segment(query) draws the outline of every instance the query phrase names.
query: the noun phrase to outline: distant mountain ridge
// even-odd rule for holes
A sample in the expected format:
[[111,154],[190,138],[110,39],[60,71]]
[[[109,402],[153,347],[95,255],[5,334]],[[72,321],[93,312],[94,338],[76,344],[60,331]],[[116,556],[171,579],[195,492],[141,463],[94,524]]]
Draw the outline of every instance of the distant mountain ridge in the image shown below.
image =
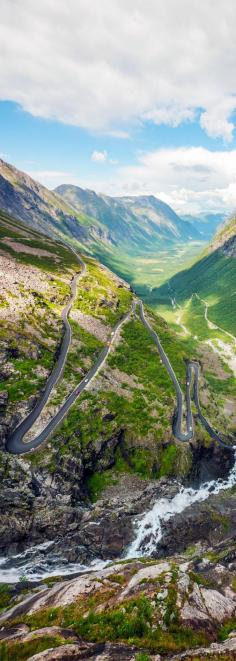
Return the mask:
[[[200,233],[187,221],[182,220],[171,207],[154,196],[120,197],[112,197],[96,193],[90,190],[84,190],[77,186],[67,185],[60,185],[53,191],[79,213],[83,213],[101,222],[110,231],[114,245],[126,243],[127,248],[140,247],[148,249],[153,246],[153,240],[156,244],[180,240],[200,239]],[[132,247],[127,246],[132,240]]]
[[183,219],[187,221],[192,225],[197,228],[200,234],[205,240],[210,241],[215,234],[218,230],[218,229],[227,218],[227,213],[208,213],[200,212],[197,216],[191,215],[182,215]]

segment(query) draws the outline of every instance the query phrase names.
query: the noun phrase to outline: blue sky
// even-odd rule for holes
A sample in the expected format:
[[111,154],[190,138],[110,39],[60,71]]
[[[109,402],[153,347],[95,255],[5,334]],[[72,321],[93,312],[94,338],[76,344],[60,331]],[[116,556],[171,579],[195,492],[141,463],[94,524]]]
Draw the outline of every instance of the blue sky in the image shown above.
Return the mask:
[[168,202],[180,213],[198,213],[202,211],[233,211],[236,205],[236,151],[235,122],[236,96],[235,91],[236,50],[234,43],[235,2],[228,0],[226,8],[222,0],[216,0],[212,16],[212,0],[207,0],[202,8],[193,0],[165,0],[147,0],[145,7],[142,1],[100,0],[99,7],[90,0],[70,0],[69,7],[61,0],[42,0],[39,7],[28,0],[3,1],[0,35],[0,152],[3,158],[27,172],[50,188],[62,183],[73,183],[112,195],[133,194],[155,194]]
[[[162,147],[201,146],[214,151],[225,149],[225,142],[223,138],[210,138],[201,128],[198,122],[183,122],[177,127],[166,126],[162,123],[159,127],[152,122],[142,122],[138,126],[128,127],[128,138],[113,137],[102,133],[91,132],[85,129],[56,121],[35,117],[26,112],[17,104],[13,102],[1,101],[0,106],[0,139],[1,151],[21,169],[32,164],[40,170],[61,170],[72,171],[75,176],[90,176],[92,169],[96,176],[97,166],[91,160],[91,156],[94,151],[107,151],[112,159],[117,161],[121,165],[136,163],[138,152],[143,151],[151,151]],[[236,139],[234,133],[230,149],[236,148]],[[112,170],[112,164],[106,162],[106,173]]]

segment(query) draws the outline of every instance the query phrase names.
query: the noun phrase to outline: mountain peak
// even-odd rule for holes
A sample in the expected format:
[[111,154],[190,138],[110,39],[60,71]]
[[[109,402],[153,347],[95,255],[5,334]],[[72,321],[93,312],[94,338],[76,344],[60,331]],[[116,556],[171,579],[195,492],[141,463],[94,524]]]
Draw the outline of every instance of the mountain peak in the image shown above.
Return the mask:
[[74,185],[62,184],[52,192],[34,180],[27,174],[18,170],[13,166],[0,160],[0,207],[38,230],[48,234],[69,240],[73,239],[85,245],[86,249],[107,260],[108,265],[112,263],[114,249],[122,246],[122,254],[127,258],[135,253],[148,255],[155,250],[193,239],[198,240],[202,239],[195,225],[180,218],[170,206],[152,195],[113,197]]

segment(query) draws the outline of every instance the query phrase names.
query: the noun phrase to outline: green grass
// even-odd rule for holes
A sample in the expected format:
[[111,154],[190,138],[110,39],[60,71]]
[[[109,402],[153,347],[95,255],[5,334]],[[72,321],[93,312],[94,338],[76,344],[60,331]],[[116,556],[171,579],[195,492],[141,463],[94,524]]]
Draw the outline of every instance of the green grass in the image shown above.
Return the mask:
[[16,343],[13,339],[11,347],[15,345],[19,347],[19,357],[11,357],[11,364],[14,370],[7,380],[2,381],[0,384],[0,390],[5,390],[8,392],[9,404],[27,399],[32,395],[38,393],[44,384],[45,378],[36,375],[35,371],[38,365],[51,370],[54,362],[54,353],[43,347],[40,348],[40,356],[34,359],[26,357],[26,353],[28,344],[26,341]]
[[[162,444],[171,438],[171,418],[175,404],[175,396],[171,382],[165,369],[160,365],[157,351],[148,332],[139,320],[135,319],[125,324],[122,329],[122,340],[116,347],[115,351],[109,355],[108,365],[111,370],[116,369],[120,370],[120,393],[116,392],[111,383],[105,390],[106,380],[102,381],[98,392],[87,391],[82,394],[50,441],[55,452],[59,452],[61,456],[71,454],[79,459],[83,454],[91,453],[98,442],[103,445],[102,464],[95,464],[87,480],[87,490],[93,500],[99,497],[103,489],[117,479],[117,474],[121,472],[135,473],[144,478],[156,478],[161,475],[171,474],[186,475],[191,465],[191,454],[188,447],[171,445],[163,450]],[[117,443],[112,450],[107,441],[117,438]],[[131,376],[131,384],[125,382],[125,374]],[[86,352],[86,341],[78,351]],[[162,326],[164,322],[155,317],[156,323]],[[69,364],[67,376],[71,376],[72,370]],[[75,357],[71,357],[72,363],[76,364]],[[78,329],[78,338],[82,330]],[[89,338],[88,334],[84,333],[85,338]]]
[[5,299],[4,298],[1,294],[0,296],[0,308],[9,307],[9,304],[7,300]]
[[[122,334],[123,341],[118,345],[115,354],[110,354],[108,362],[111,367],[120,369],[131,376],[135,376],[145,388],[148,398],[155,400],[157,396],[158,391],[165,391],[166,395],[166,401],[170,402],[170,398],[173,396],[174,392],[171,381],[166,371],[160,363],[157,349],[156,349],[151,337],[147,330],[139,320],[129,322],[123,327]],[[162,320],[158,319],[158,324],[162,324]]]
[[2,612],[9,607],[12,598],[10,590],[8,585],[4,583],[0,583],[0,613]]
[[82,312],[113,326],[129,309],[131,304],[132,296],[131,292],[125,287],[118,287],[117,283],[107,271],[103,270],[93,260],[86,258],[87,272],[83,279],[83,286],[78,291],[75,308],[77,308]]
[[[194,292],[197,292],[201,298],[209,302],[209,319],[225,330],[236,335],[236,321],[234,312],[235,302],[236,278],[236,259],[232,257],[228,257],[216,250],[213,253],[207,254],[200,259],[189,269],[182,271],[170,279],[170,285],[177,299],[177,302],[182,305],[189,299]],[[153,290],[149,298],[149,303],[154,306],[169,304],[170,291],[167,285],[164,284],[158,289]]]
[[[53,624],[70,627],[84,639],[93,642],[122,641],[132,645],[165,654],[183,650],[209,642],[207,634],[201,631],[195,632],[190,628],[185,628],[180,625],[175,604],[176,600],[175,577],[174,574],[168,590],[168,595],[166,603],[166,618],[165,628],[158,624],[158,603],[154,604],[155,600],[155,595],[150,598],[143,593],[136,597],[122,602],[99,613],[95,610],[100,603],[112,596],[112,589],[101,594],[95,593],[87,598],[79,600],[79,602],[65,607],[44,610],[22,619],[33,629]],[[175,611],[175,622],[172,616]]]
[[[8,253],[19,262],[25,264],[29,264],[49,273],[54,273],[60,275],[62,271],[80,270],[80,266],[73,252],[59,243],[33,230],[19,221],[14,219],[0,210],[0,246],[3,251]],[[39,256],[32,254],[26,254],[22,252],[16,252],[11,246],[4,242],[5,237],[9,238],[36,249],[38,248],[44,250],[52,254],[52,257],[48,256]],[[53,256],[57,257],[57,260],[53,259]],[[22,236],[22,229],[24,233]]]
[[223,641],[227,639],[228,636],[231,632],[236,630],[236,620],[235,618],[231,618],[233,619],[230,619],[223,624],[219,632],[219,640]]
[[[35,370],[39,363],[39,359],[28,358],[22,353],[18,358],[11,358],[11,363],[14,369],[14,371],[8,379],[1,382],[0,387],[0,391],[5,389],[8,393],[9,403],[15,403],[25,399],[38,392],[43,385],[45,380],[43,377],[36,376]],[[52,352],[42,347],[40,353],[40,365],[50,370],[53,366],[54,356]]]
[[116,483],[115,478],[111,475],[109,471],[105,471],[101,473],[95,473],[90,476],[87,481],[87,487],[90,499],[93,503],[98,499],[102,492],[105,488]]
[[170,445],[162,451],[162,460],[159,475],[161,476],[159,477],[166,475],[176,475],[176,462],[178,454],[178,450],[176,446],[177,445]]
[[18,642],[0,643],[0,657],[1,661],[26,661],[32,656],[44,651],[44,650],[57,647],[68,641],[66,641],[59,636],[45,636],[42,638],[35,638],[27,642]]
[[231,395],[229,394],[235,395],[236,389],[236,379],[232,376],[231,376],[226,379],[220,379],[215,376],[211,373],[209,372],[205,372],[204,375],[205,378],[212,389],[214,393],[226,395]]
[[170,244],[164,246],[158,245],[157,250],[145,249],[142,251],[135,246],[132,253],[130,249],[126,252],[125,247],[121,250],[113,247],[111,248],[94,246],[94,255],[115,272],[129,282],[138,294],[148,303],[150,300],[152,289],[160,286],[180,270],[192,265],[193,260],[198,256],[204,245],[203,242],[190,241],[190,242]]

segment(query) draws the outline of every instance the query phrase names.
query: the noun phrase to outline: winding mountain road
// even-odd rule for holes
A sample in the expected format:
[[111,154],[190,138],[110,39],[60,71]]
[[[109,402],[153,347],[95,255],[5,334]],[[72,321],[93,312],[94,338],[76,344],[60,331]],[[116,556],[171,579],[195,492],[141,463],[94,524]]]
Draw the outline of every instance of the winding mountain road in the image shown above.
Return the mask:
[[176,394],[177,405],[173,423],[173,432],[175,437],[182,442],[190,441],[194,435],[194,425],[191,407],[191,387],[193,382],[193,398],[197,411],[198,418],[212,439],[216,441],[221,445],[229,450],[235,452],[235,448],[225,443],[203,415],[200,408],[198,383],[199,379],[199,364],[195,361],[189,361],[187,366],[185,404],[186,402],[186,432],[182,432],[183,410],[183,404],[184,398],[180,384],[172,366],[164,350],[157,334],[153,329],[145,316],[144,309],[142,301],[139,301],[140,317],[142,322],[149,332],[158,350],[162,362],[166,368],[174,386]]
[[39,447],[54,431],[61,422],[82,391],[86,389],[94,376],[98,373],[105,361],[118,331],[122,325],[130,316],[135,307],[135,302],[133,302],[130,310],[120,319],[112,330],[109,342],[102,350],[96,362],[80,382],[70,394],[54,417],[49,422],[43,430],[35,437],[31,441],[25,442],[24,437],[38,418],[48,400],[52,390],[57,383],[63,372],[67,356],[71,341],[71,328],[68,319],[69,314],[76,295],[77,281],[86,273],[86,267],[82,259],[72,247],[66,245],[73,251],[82,267],[80,273],[74,276],[71,283],[71,296],[69,301],[62,312],[62,318],[64,325],[64,332],[60,348],[57,362],[47,381],[45,388],[35,406],[32,410],[8,436],[6,447],[7,451],[14,454],[24,454]]
[[194,437],[194,425],[191,407],[191,387],[193,381],[193,397],[199,420],[213,439],[228,449],[234,451],[233,447],[226,444],[208,422],[201,412],[198,389],[199,367],[198,363],[190,361],[187,367],[185,403],[186,407],[186,432],[182,431],[183,417],[183,406],[184,398],[180,384],[168,357],[165,352],[158,336],[145,316],[142,300],[133,300],[130,310],[118,321],[111,333],[109,342],[102,350],[97,360],[85,376],[69,395],[58,411],[42,431],[31,440],[26,442],[23,440],[26,434],[30,430],[42,411],[48,400],[53,389],[62,375],[71,341],[71,329],[68,317],[76,295],[77,282],[86,273],[86,266],[82,259],[71,246],[66,245],[76,256],[81,266],[81,271],[73,277],[71,284],[71,297],[62,312],[62,319],[64,326],[64,332],[57,361],[47,381],[45,388],[33,409],[8,436],[6,447],[7,451],[14,454],[24,454],[39,447],[54,432],[78,397],[86,388],[101,368],[106,360],[113,342],[121,326],[127,321],[138,305],[141,320],[151,336],[158,350],[161,361],[167,370],[175,389],[177,404],[173,424],[173,432],[175,437],[182,442],[189,442]]
[[142,301],[139,302],[140,310],[140,317],[142,322],[149,332],[158,350],[162,362],[165,366],[175,388],[177,402],[176,413],[173,424],[173,432],[176,437],[177,438],[182,441],[190,441],[193,437],[193,420],[191,408],[190,393],[190,383],[187,378],[186,391],[186,403],[187,417],[186,419],[187,433],[183,433],[181,430],[183,414],[183,394],[179,382],[169,359],[164,350],[157,334],[152,328],[145,316],[144,309]]

